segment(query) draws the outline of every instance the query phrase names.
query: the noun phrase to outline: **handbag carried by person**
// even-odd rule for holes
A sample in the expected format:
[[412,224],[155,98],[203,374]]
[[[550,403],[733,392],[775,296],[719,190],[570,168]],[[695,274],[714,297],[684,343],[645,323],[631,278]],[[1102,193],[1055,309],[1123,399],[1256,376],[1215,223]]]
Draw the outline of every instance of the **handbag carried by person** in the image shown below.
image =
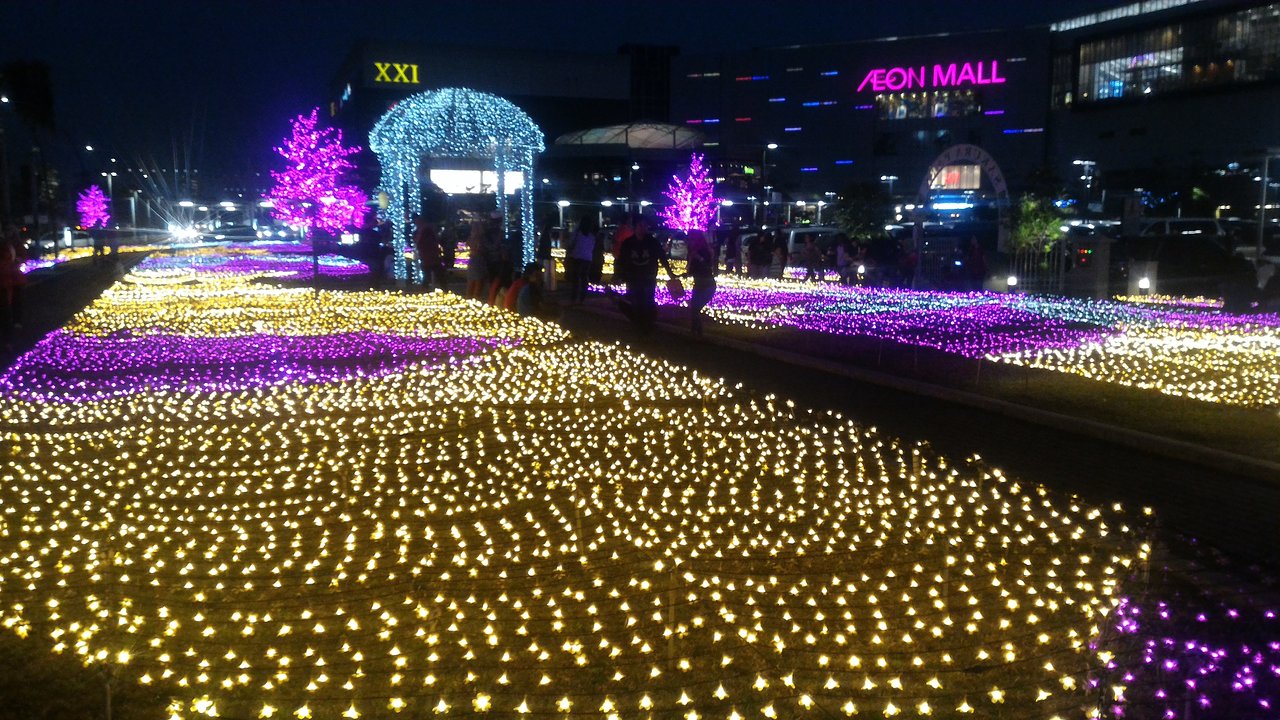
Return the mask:
[[666,286],[669,293],[673,300],[681,300],[685,294],[685,290],[679,279],[675,277],[671,277],[666,281]]

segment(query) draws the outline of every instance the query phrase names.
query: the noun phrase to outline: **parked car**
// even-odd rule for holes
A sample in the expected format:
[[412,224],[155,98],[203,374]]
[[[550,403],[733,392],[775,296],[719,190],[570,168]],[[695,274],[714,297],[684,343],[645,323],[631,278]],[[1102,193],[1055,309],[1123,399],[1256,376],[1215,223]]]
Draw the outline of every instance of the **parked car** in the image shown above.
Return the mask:
[[208,241],[237,240],[252,240],[258,237],[259,233],[253,228],[247,225],[224,225],[218,228],[202,231],[201,235],[201,239]]
[[91,247],[93,243],[89,233],[84,231],[70,231],[69,238],[65,229],[60,231],[44,233],[36,241],[29,241],[27,246],[28,252],[34,255],[39,255],[72,248]]
[[816,241],[820,248],[824,252],[831,248],[837,234],[841,232],[839,228],[831,226],[796,226],[783,229],[787,234],[787,252],[789,257],[795,256],[803,249],[806,239],[812,238]]
[[1226,238],[1230,235],[1228,230],[1219,220],[1212,218],[1148,218],[1141,221],[1137,234],[1141,236],[1192,236]]
[[[1230,244],[1235,254],[1249,260],[1254,260],[1258,255],[1258,223],[1254,221],[1237,221],[1226,221],[1227,226],[1232,232]],[[1263,259],[1275,264],[1280,264],[1280,224],[1269,223],[1264,232],[1262,253]]]
[[1232,253],[1228,247],[1226,237],[1203,233],[1187,232],[1179,234],[1140,235],[1136,237],[1122,237],[1112,251],[1113,265],[1123,288],[1127,284],[1128,273],[1135,263],[1156,262],[1156,290],[1163,294],[1188,295],[1200,295],[1229,298],[1238,296],[1241,290],[1254,281],[1255,271],[1252,263]]

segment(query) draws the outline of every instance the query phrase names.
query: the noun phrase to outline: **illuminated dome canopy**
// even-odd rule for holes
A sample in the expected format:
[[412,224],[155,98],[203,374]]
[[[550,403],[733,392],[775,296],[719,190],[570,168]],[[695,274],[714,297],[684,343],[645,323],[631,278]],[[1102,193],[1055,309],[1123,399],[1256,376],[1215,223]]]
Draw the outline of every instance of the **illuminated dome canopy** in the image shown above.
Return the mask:
[[446,88],[415,94],[399,102],[380,118],[370,132],[370,148],[378,157],[382,170],[380,190],[387,197],[382,216],[392,220],[393,270],[396,278],[421,281],[421,270],[417,263],[406,262],[405,255],[409,248],[408,219],[422,212],[421,169],[424,158],[470,158],[484,160],[496,179],[495,208],[501,213],[503,237],[509,237],[512,211],[506,195],[519,194],[521,258],[525,264],[534,259],[533,182],[534,156],[545,149],[543,133],[522,109],[503,98],[467,88]]
[[542,132],[523,110],[507,100],[490,94],[463,88],[447,88],[425,92],[404,99],[387,112],[375,125],[370,134],[370,149],[380,156],[407,156],[415,164],[421,155],[455,156],[494,155],[499,143],[526,151],[541,152],[544,146]]
[[633,149],[646,149],[661,150],[698,148],[704,141],[702,133],[687,127],[663,123],[649,122],[638,122],[629,124],[615,125],[572,132],[558,137],[555,141],[555,145],[625,145]]

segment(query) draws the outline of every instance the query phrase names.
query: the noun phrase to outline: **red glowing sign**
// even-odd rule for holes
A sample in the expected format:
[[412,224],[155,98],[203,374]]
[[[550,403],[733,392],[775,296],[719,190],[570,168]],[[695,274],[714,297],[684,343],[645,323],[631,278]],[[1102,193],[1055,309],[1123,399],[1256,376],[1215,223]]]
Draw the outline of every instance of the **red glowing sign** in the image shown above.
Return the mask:
[[877,92],[919,89],[935,89],[975,85],[1003,84],[1007,80],[999,74],[998,60],[943,64],[936,64],[931,67],[924,65],[909,67],[876,68],[869,71],[856,89],[860,92],[868,87]]

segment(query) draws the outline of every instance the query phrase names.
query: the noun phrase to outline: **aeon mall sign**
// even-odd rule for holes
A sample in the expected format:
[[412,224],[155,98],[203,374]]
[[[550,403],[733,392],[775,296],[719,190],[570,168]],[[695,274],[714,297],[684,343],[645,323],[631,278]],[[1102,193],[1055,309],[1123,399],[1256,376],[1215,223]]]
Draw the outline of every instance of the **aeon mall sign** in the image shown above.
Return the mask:
[[874,91],[924,90],[1002,84],[1007,81],[1000,73],[997,60],[970,62],[870,69],[857,89],[858,93],[869,87]]

